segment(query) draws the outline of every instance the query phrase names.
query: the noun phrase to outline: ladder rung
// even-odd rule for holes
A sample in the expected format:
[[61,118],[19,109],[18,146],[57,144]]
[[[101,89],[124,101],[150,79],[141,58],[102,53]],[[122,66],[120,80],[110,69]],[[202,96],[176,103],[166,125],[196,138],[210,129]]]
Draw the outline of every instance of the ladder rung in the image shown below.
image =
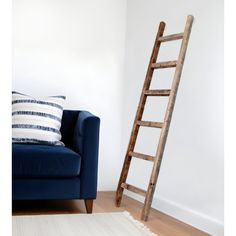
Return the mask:
[[150,96],[169,96],[171,91],[172,90],[148,90],[143,94]]
[[163,124],[164,123],[159,122],[145,121],[137,121],[137,124],[141,126],[151,127],[158,128],[162,128]]
[[173,61],[169,61],[157,63],[152,63],[152,68],[158,68],[162,69],[163,68],[167,68],[176,67],[177,64],[177,60]]
[[154,157],[149,155],[139,153],[130,151],[129,154],[130,156],[145,160],[150,161],[154,161]]
[[169,41],[178,40],[183,38],[184,33],[180,33],[178,34],[174,34],[160,37],[159,40],[161,42],[165,42]]
[[132,185],[126,183],[122,183],[121,186],[123,188],[133,192],[139,194],[143,196],[146,196],[146,191],[142,189],[136,187]]

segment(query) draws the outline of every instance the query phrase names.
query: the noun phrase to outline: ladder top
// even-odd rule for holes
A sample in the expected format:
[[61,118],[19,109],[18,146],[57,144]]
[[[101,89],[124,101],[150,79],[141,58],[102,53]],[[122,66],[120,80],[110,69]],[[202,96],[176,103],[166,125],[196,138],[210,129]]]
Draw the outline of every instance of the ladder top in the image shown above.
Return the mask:
[[184,35],[184,33],[178,33],[180,34],[175,34],[163,36],[158,39],[160,42],[164,42],[176,40],[182,39]]

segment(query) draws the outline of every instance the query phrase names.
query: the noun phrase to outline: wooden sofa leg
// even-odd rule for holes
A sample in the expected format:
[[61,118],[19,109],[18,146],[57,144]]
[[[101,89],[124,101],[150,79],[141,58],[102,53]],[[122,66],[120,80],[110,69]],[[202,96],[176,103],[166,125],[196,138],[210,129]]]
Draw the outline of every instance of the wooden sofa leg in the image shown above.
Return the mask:
[[93,200],[91,199],[86,199],[84,200],[85,204],[87,213],[92,213],[93,207]]

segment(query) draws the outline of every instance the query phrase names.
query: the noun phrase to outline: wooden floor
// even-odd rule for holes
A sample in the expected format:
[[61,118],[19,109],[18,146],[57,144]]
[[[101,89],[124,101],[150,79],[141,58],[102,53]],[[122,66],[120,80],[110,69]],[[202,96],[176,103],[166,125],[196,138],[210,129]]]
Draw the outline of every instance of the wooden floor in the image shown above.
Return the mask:
[[[19,201],[13,202],[12,209],[14,215],[23,215],[46,214],[61,214],[84,213],[86,212],[84,202],[79,200],[73,200],[69,201]],[[155,233],[159,236],[204,236],[209,235],[195,228],[169,216],[156,210],[152,209],[151,210],[148,222],[143,222],[151,231]],[[126,211],[130,212],[133,217],[139,220],[140,215],[141,211],[142,205],[141,203],[126,196],[123,197],[122,203],[120,208],[115,207],[114,202],[114,192],[99,192],[97,199],[94,204],[94,213],[99,212],[105,212]]]

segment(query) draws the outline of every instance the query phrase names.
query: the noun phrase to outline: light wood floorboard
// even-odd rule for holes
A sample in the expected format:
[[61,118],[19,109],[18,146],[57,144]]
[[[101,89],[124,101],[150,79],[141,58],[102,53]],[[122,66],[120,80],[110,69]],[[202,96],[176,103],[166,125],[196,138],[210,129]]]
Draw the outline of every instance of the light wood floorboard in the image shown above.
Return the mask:
[[[22,215],[55,214],[62,214],[85,213],[86,211],[84,204],[84,201],[76,200],[69,201],[14,201],[12,207],[13,215]],[[151,231],[155,233],[159,236],[205,236],[209,235],[191,226],[180,221],[161,212],[151,208],[151,210],[148,222],[143,222]],[[120,208],[117,208],[114,203],[115,196],[115,192],[99,192],[97,199],[94,203],[93,213],[105,212],[128,211],[135,219],[140,220],[140,216],[142,207],[142,203],[139,202],[129,197],[124,195]]]

